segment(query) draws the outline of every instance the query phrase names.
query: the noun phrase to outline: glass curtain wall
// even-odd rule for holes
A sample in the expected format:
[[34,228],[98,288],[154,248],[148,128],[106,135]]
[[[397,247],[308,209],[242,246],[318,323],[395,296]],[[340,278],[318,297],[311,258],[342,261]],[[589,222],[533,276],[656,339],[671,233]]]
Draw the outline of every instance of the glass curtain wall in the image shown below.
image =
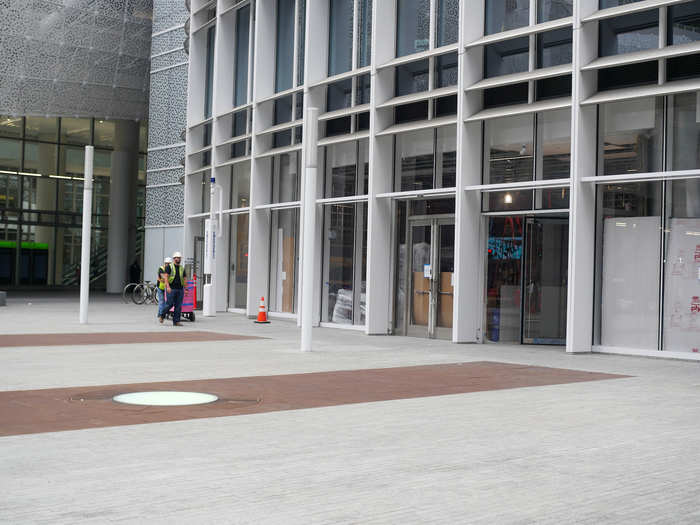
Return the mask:
[[454,187],[456,182],[456,130],[451,125],[439,128],[409,132],[395,135],[395,191],[411,191],[450,187]]
[[458,42],[459,1],[460,0],[438,0],[436,4],[436,47],[440,47]]
[[[696,178],[684,180],[600,184],[597,190],[596,256],[597,260],[595,343],[610,347],[624,347],[681,352],[700,352],[700,181]],[[608,103],[599,108],[601,174],[615,174],[700,169],[698,102],[696,93]]]
[[212,115],[213,75],[214,71],[214,61],[215,33],[216,29],[215,26],[208,28],[207,33],[206,60],[204,100],[204,118],[208,120]]
[[248,99],[248,79],[249,57],[250,25],[250,5],[246,5],[237,11],[236,16],[235,51],[234,107],[246,104]]
[[[228,300],[229,308],[246,308],[247,302],[248,254],[249,222],[249,212],[230,215],[229,274],[229,291]],[[231,167],[231,181],[230,208],[245,208],[250,206],[250,162],[245,162]]]
[[526,26],[529,24],[529,12],[530,0],[486,0],[485,7],[485,35],[488,35]]
[[371,51],[372,29],[372,10],[373,0],[359,0],[359,14],[357,23],[358,27],[357,67],[364,67],[371,64]]
[[330,0],[329,47],[328,76],[332,76],[349,71],[352,67],[353,31],[353,20],[354,0]]
[[419,52],[426,51],[429,47],[430,21],[430,0],[397,0],[397,19],[396,56],[399,57]]
[[269,309],[274,312],[289,313],[296,313],[296,291],[298,257],[299,231],[299,208],[292,209],[272,210],[270,220],[271,227],[270,244]]
[[277,0],[276,44],[275,92],[284,91],[291,88],[293,84],[294,44],[295,14],[295,0]]

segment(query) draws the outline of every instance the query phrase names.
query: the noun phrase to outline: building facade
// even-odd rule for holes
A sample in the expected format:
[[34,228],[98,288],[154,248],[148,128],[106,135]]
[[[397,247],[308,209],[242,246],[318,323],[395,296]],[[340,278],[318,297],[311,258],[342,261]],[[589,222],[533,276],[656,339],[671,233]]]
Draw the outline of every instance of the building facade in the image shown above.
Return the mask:
[[[314,266],[314,322],[375,333],[445,338],[457,342],[498,342],[565,345],[567,352],[609,351],[694,358],[700,345],[700,0],[484,0],[466,3],[456,0],[191,0],[183,250],[200,273],[205,219],[213,215],[222,225],[216,241],[216,308],[254,316],[264,295],[272,317],[299,318],[302,264]],[[319,109],[319,177],[313,201],[304,200],[304,143],[311,106]],[[301,232],[300,214],[310,206],[316,211],[316,231]],[[316,257],[304,256],[301,235],[313,235]]]
[[91,284],[97,288],[120,293],[127,278],[129,266],[142,258],[145,185],[146,121],[148,110],[148,76],[152,5],[150,0],[75,2],[28,2],[11,0],[0,5],[0,61],[3,73],[0,85],[0,287],[71,287],[79,284],[84,158],[84,146],[95,146],[93,219],[91,250]]
[[182,184],[184,173],[188,58],[186,46],[187,35],[185,24],[189,15],[184,0],[153,0],[153,26],[151,54],[148,165],[147,169],[145,237],[145,277],[153,282],[157,279],[156,271],[163,261],[164,257],[182,249],[183,230],[184,188]]

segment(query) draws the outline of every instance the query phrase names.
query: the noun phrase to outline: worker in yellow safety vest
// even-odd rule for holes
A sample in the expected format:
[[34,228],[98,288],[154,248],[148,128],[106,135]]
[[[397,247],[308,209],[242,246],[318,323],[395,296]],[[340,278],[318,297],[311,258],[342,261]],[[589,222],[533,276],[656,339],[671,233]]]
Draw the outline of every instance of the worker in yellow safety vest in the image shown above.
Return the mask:
[[173,326],[182,326],[180,320],[182,304],[184,296],[184,288],[186,276],[185,270],[181,263],[182,256],[180,252],[175,252],[172,257],[174,261],[166,267],[165,280],[165,287],[167,295],[165,304],[160,316],[160,323],[164,321],[165,313],[174,307],[173,318]]
[[158,317],[161,318],[164,314],[163,310],[165,303],[166,276],[167,274],[166,269],[173,261],[171,257],[164,257],[164,264],[158,268],[157,277],[157,281],[158,283],[157,288],[158,310]]

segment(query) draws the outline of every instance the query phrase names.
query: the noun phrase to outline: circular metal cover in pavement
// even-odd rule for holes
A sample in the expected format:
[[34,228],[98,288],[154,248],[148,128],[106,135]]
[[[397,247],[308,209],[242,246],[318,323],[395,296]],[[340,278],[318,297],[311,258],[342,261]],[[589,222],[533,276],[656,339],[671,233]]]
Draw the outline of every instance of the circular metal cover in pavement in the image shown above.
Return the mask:
[[137,392],[122,394],[113,397],[114,401],[125,404],[159,406],[175,406],[194,405],[210,403],[218,400],[217,396],[212,394],[193,392],[169,391],[148,391],[146,392]]

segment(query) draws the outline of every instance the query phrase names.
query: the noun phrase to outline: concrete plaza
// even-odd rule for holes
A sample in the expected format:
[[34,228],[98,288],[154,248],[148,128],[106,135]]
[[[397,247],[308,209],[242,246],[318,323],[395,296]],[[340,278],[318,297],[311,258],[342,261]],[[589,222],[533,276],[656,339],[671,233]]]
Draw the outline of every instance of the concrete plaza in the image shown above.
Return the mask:
[[93,296],[88,326],[78,325],[78,295],[10,295],[0,314],[0,345],[7,334],[204,331],[267,337],[255,340],[0,347],[0,391],[11,391],[326,372],[489,361],[631,376],[615,379],[485,391],[252,414],[0,437],[0,523],[281,523],[700,523],[700,363],[606,355],[566,355],[561,348],[497,345],[455,345],[448,342],[398,337],[369,337],[353,330],[315,329],[313,353],[300,353],[297,325],[279,320],[263,327],[235,314],[222,314],[177,328],[156,323],[154,306],[123,305],[118,297]]

